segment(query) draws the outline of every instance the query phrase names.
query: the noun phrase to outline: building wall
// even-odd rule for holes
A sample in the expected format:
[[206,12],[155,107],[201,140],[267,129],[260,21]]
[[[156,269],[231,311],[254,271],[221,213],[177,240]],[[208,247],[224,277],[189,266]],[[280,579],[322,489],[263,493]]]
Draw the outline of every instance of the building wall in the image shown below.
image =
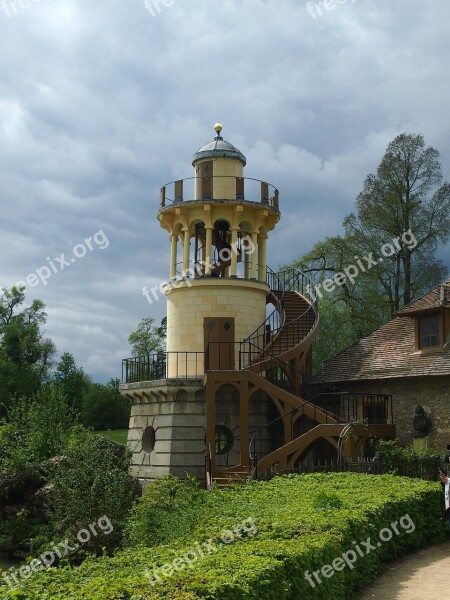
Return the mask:
[[[235,177],[243,177],[243,165],[240,160],[229,158],[231,157],[221,158],[213,158],[209,157],[196,163],[197,169],[204,162],[213,162],[213,195],[215,199],[235,199],[236,189]],[[196,180],[196,198],[201,200],[200,188],[200,180]],[[197,175],[197,170],[195,174]]]
[[[132,465],[129,473],[145,482],[170,474],[184,478],[187,472],[203,481],[204,475],[205,435],[206,427],[205,404],[205,391],[202,381],[177,380],[169,382],[161,381],[122,385],[121,392],[133,401],[129,425],[128,444],[132,452]],[[145,451],[142,443],[144,433],[147,427],[153,427],[155,434],[155,445],[152,451]]]
[[426,439],[426,445],[443,454],[447,445],[450,441],[450,376],[415,377],[338,383],[342,388],[350,392],[357,392],[391,394],[393,398],[393,405],[394,421],[397,427],[397,435],[402,445],[413,445],[413,420],[416,406],[421,405],[432,422],[432,426],[429,434]]
[[[171,290],[167,297],[167,352],[204,352],[204,319],[208,317],[227,317],[234,318],[235,330],[235,341],[239,342],[254,332],[264,321],[266,317],[266,298],[269,288],[264,284],[242,280],[219,278],[192,280],[189,287],[185,281],[182,287]],[[239,346],[236,345],[236,366],[239,359]],[[171,372],[169,363],[169,377]]]
[[[128,445],[132,452],[130,473],[139,479],[145,485],[157,478],[170,474],[183,478],[189,473],[204,484],[205,480],[206,424],[206,412],[205,389],[202,380],[172,380],[121,384],[121,393],[131,401],[132,405],[128,436]],[[217,467],[240,465],[240,403],[239,394],[234,386],[225,386],[218,391],[216,401],[216,424],[228,427],[232,432],[235,438],[234,446],[228,455],[217,456]],[[262,392],[254,395],[249,407],[249,425],[251,434],[268,422],[273,416],[269,410],[273,409],[271,400]],[[155,437],[154,447],[150,450],[143,447],[143,436],[148,428],[153,428]]]

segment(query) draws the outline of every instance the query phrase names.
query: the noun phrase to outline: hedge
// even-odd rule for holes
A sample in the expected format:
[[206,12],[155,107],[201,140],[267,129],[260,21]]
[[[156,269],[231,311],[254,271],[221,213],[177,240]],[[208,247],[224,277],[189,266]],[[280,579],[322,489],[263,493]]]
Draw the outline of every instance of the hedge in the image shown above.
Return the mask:
[[[49,568],[22,583],[22,587],[11,592],[5,584],[0,583],[0,598],[6,600],[89,600],[148,600],[161,599],[186,600],[205,599],[254,600],[341,599],[348,598],[377,575],[385,563],[421,545],[443,539],[446,534],[446,524],[442,519],[442,492],[440,484],[390,475],[372,476],[349,473],[294,475],[274,479],[268,482],[253,482],[222,491],[218,490],[209,493],[202,509],[201,522],[189,536],[154,548],[135,547],[125,549],[112,558],[88,559],[79,567]],[[177,570],[165,577],[158,571],[161,581],[152,585],[146,576],[146,569],[162,568],[209,538],[218,550],[197,560],[189,569]],[[242,536],[229,544],[223,543],[224,531],[238,527]],[[332,572],[325,567],[326,577],[321,568],[333,562],[343,568]],[[315,571],[321,582],[313,578],[314,587],[305,578],[306,570],[311,576]],[[250,517],[258,532],[241,526]],[[351,551],[357,556],[346,555],[352,567],[341,556]],[[378,537],[381,531],[386,542]]]

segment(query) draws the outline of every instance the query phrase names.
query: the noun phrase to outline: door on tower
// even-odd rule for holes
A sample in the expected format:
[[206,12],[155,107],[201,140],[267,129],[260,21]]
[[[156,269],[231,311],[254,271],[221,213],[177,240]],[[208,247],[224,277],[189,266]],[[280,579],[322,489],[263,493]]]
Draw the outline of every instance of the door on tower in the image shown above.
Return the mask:
[[234,319],[226,317],[209,317],[204,319],[204,325],[205,363],[206,370],[234,370],[235,366],[235,348],[234,344],[235,338],[235,332]]
[[200,198],[203,200],[209,200],[213,198],[213,161],[204,161],[196,168],[197,175],[200,179]]

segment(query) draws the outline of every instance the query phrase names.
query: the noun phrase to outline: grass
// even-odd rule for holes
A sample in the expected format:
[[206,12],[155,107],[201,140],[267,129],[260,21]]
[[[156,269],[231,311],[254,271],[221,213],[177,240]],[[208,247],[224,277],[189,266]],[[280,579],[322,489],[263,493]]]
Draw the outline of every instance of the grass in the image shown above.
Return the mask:
[[120,430],[101,430],[95,431],[95,434],[104,436],[111,440],[119,443],[126,446],[127,441],[128,429],[122,429]]

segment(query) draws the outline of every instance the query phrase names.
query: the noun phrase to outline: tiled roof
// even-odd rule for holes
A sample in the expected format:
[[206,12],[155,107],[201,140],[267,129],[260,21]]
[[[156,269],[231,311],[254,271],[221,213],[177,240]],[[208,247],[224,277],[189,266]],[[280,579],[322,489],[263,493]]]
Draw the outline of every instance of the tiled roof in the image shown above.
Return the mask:
[[444,307],[450,307],[450,279],[440,286],[416,300],[397,312],[397,316],[410,316],[422,312],[427,312],[434,309]]
[[422,352],[415,350],[415,319],[396,317],[372,333],[357,342],[327,362],[316,376],[324,382],[338,382],[406,377],[450,375],[450,344],[440,351]]

